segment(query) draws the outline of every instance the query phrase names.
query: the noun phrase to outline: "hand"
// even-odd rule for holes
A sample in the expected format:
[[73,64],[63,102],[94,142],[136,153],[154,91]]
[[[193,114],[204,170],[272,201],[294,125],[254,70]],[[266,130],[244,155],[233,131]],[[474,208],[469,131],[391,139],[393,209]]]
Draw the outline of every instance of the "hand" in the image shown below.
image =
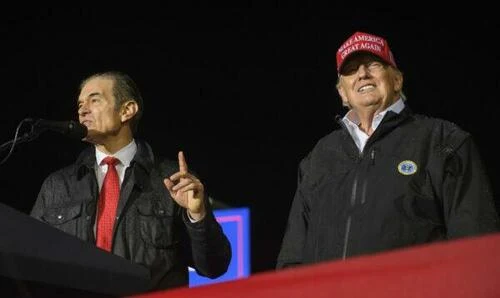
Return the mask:
[[204,193],[204,187],[200,180],[188,172],[188,167],[183,153],[181,150],[178,154],[179,170],[180,171],[164,179],[164,183],[172,198],[181,206],[187,209],[193,220],[200,220],[205,216]]

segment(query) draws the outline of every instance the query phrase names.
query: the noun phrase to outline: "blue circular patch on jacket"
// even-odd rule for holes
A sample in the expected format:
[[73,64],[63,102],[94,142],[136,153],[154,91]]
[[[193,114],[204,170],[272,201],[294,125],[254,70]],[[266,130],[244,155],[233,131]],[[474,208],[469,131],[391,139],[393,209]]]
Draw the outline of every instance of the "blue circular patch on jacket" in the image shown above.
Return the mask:
[[405,160],[401,162],[400,162],[398,166],[398,170],[401,174],[406,175],[412,175],[416,173],[418,168],[416,163],[410,160]]

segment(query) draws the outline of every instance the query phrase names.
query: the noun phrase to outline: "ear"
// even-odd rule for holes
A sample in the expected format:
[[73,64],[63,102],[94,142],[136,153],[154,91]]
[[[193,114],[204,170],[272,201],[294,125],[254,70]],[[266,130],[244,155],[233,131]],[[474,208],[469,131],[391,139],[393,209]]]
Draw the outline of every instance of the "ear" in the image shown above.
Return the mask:
[[123,122],[125,122],[133,118],[137,113],[139,109],[137,102],[133,100],[129,100],[129,101],[124,102],[122,106],[120,115],[122,123]]
[[346,95],[345,91],[342,85],[342,82],[339,82],[337,85],[337,89],[338,93],[341,98],[343,105],[344,106],[349,107],[349,102]]
[[399,71],[395,71],[394,74],[393,78],[394,84],[394,90],[395,92],[399,92],[402,90],[403,84],[403,74]]

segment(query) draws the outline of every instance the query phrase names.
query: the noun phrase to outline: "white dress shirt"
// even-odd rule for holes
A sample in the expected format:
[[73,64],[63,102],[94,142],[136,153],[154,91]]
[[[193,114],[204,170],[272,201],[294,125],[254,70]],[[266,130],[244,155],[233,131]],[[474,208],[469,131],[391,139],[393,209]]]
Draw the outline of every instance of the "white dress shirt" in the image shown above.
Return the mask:
[[101,164],[103,159],[108,156],[112,156],[118,159],[119,161],[115,166],[118,173],[119,178],[120,182],[120,188],[124,178],[125,172],[128,166],[129,167],[131,162],[137,151],[137,145],[134,139],[129,144],[124,147],[114,154],[112,155],[108,155],[100,151],[96,148],[96,160],[95,171],[98,183],[99,190],[101,190],[104,178],[107,172],[108,166],[107,164]]
[[[354,110],[350,110],[343,118],[342,120],[345,124],[357,147],[362,152],[367,141],[369,137],[366,133],[359,128],[360,122],[358,115],[356,114]],[[372,126],[374,132],[381,122],[383,118],[388,111],[394,112],[398,114],[403,110],[405,106],[404,102],[400,97],[400,99],[383,111],[374,116],[372,122]]]
[[[115,166],[118,173],[119,178],[120,182],[120,189],[123,182],[126,169],[129,167],[131,162],[137,151],[137,145],[134,139],[130,143],[112,155],[108,155],[100,151],[96,148],[96,160],[95,171],[99,187],[99,191],[101,190],[104,178],[107,172],[108,168],[107,164],[101,164],[102,160],[108,156],[112,156],[118,159],[119,161]],[[186,210],[189,220],[194,223],[204,218],[198,220],[194,220]]]

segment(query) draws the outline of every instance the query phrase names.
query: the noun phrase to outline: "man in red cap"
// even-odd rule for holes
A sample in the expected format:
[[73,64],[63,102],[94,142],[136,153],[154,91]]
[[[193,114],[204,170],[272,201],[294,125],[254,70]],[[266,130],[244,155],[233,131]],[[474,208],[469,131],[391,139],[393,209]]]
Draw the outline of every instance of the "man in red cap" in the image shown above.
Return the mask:
[[431,242],[496,232],[500,230],[500,222],[495,207],[490,183],[475,144],[470,135],[451,122],[412,113],[407,104],[403,92],[403,74],[398,68],[387,41],[382,37],[357,31],[341,45],[336,54],[338,78],[337,88],[343,104],[349,110],[343,117],[337,116],[339,128],[322,138],[300,164],[297,187],[276,268],[350,257]]

